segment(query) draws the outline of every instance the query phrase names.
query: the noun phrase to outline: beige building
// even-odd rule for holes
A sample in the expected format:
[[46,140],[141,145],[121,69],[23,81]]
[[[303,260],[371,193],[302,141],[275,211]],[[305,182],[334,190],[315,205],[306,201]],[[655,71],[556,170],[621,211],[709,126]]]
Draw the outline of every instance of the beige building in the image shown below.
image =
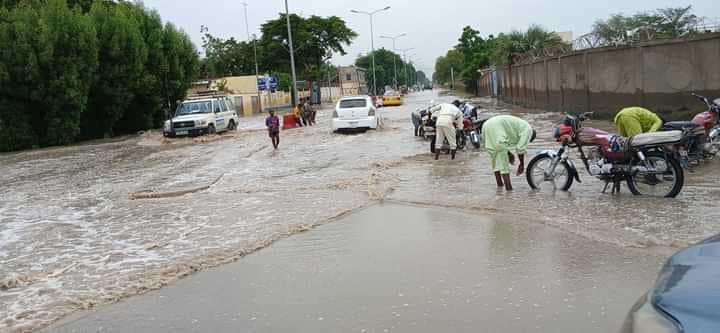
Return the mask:
[[368,87],[366,78],[367,70],[354,66],[338,67],[339,78],[342,95],[347,96],[355,96],[368,94]]
[[572,31],[566,31],[564,32],[557,32],[556,34],[560,37],[563,42],[572,44],[574,40],[574,35]]
[[[190,95],[205,91],[217,91],[224,90],[235,102],[238,114],[242,116],[251,116],[269,108],[280,108],[290,106],[291,96],[289,92],[283,91],[277,91],[273,93],[266,91],[260,91],[258,96],[257,78],[253,75],[249,76],[241,76],[227,77],[209,80],[199,81],[193,84],[188,93]],[[304,91],[300,91],[298,96],[303,97],[309,96],[309,92]]]

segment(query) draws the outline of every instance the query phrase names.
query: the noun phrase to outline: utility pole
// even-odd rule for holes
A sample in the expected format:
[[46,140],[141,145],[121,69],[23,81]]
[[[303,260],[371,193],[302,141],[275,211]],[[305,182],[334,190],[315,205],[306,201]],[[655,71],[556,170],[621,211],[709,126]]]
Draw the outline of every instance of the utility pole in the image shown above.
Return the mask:
[[[393,55],[394,69],[394,88],[397,92],[398,88],[397,65],[397,55]],[[393,37],[384,36],[380,36],[380,38],[393,40],[392,41],[393,45],[393,51],[397,53],[396,44],[396,40],[407,35],[408,34],[404,33]]]
[[406,49],[403,49],[397,50],[403,53],[403,58],[405,63],[403,67],[403,69],[405,77],[405,82],[407,87],[409,88],[408,70],[407,61],[407,52],[416,49],[414,48],[410,48]]
[[287,22],[288,36],[289,48],[290,54],[291,66],[293,85],[293,89],[291,98],[292,108],[297,104],[296,101],[298,92],[297,89],[297,81],[294,54],[291,23],[289,13],[288,4],[288,0],[285,0],[286,18]]
[[330,62],[328,61],[327,79],[328,85],[329,102],[331,105],[333,100],[332,97],[332,92],[331,79],[331,75],[330,75],[332,67]]
[[372,61],[373,83],[373,96],[377,96],[376,76],[375,59],[374,39],[373,16],[378,13],[384,11],[388,10],[392,7],[388,6],[387,7],[370,12],[354,10],[351,10],[352,13],[368,15],[370,20],[371,40],[371,55]]
[[454,90],[455,84],[454,68],[452,66],[451,68],[451,90]]
[[[255,69],[255,73],[256,85],[258,84],[259,76],[259,68],[258,64],[257,49],[256,40],[254,37],[252,41],[253,42],[254,54]],[[248,4],[245,2],[241,2],[244,7],[244,13],[246,26],[247,38],[248,43],[250,43],[250,34],[249,27],[248,14],[247,10]],[[260,90],[258,85],[257,90],[258,105],[261,113],[263,110]]]

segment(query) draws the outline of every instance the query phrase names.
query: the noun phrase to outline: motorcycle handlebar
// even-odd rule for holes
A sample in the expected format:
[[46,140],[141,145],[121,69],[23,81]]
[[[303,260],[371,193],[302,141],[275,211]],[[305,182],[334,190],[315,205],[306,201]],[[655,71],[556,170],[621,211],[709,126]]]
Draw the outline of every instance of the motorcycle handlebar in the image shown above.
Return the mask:
[[691,95],[702,101],[708,106],[709,106],[710,108],[711,104],[708,98],[704,96],[697,94],[693,92]]

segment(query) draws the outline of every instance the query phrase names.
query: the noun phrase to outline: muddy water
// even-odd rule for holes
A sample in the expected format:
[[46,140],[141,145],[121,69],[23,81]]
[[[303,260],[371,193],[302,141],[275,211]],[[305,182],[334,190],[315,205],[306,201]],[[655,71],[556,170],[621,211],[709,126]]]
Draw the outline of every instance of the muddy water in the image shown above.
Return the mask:
[[[379,200],[389,200],[474,209],[485,214],[553,225],[568,231],[625,246],[681,246],[720,231],[714,222],[720,213],[715,210],[720,178],[712,162],[687,177],[685,192],[676,200],[634,198],[626,193],[615,197],[599,193],[603,185],[587,177],[569,193],[532,193],[522,179],[516,179],[516,192],[508,194],[496,192],[485,154],[473,151],[462,152],[457,161],[433,161],[428,153],[428,144],[412,136],[409,111],[439,97],[426,92],[408,98],[406,107],[384,109],[385,129],[361,134],[338,135],[329,132],[329,112],[320,112],[320,126],[283,132],[280,151],[274,153],[264,132],[247,132],[204,143],[184,142],[177,145],[163,144],[161,138],[145,136],[121,141],[0,156],[0,288],[0,331],[32,331],[76,310],[154,289],[187,274],[242,257],[273,242]],[[541,137],[532,147],[533,152],[555,146],[548,136],[551,125],[561,118],[556,114],[522,114],[540,129]],[[181,197],[134,201],[129,199],[131,193],[152,191],[163,192],[193,188],[211,183],[222,177],[210,190]],[[488,106],[490,112],[514,112],[501,106]],[[251,119],[245,127],[254,128],[261,120]]]
[[284,240],[237,263],[201,273],[156,292],[91,312],[51,327],[51,332],[210,332],[291,332],[299,330],[311,332],[617,332],[632,303],[652,284],[662,259],[645,250],[629,250],[575,236],[536,224],[516,223],[503,219],[483,217],[474,212],[389,204],[373,206],[309,233]]

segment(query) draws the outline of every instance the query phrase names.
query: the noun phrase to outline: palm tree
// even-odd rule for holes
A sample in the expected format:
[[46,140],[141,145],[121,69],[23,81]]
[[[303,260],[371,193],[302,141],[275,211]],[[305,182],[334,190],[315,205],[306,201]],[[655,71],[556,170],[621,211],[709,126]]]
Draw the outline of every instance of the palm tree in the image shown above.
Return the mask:
[[531,25],[526,32],[513,31],[508,34],[501,34],[498,37],[497,46],[493,54],[492,59],[495,64],[513,64],[513,55],[525,53],[533,52],[537,55],[546,49],[554,47],[564,47],[569,46],[554,32],[550,32],[539,26],[535,25]]

